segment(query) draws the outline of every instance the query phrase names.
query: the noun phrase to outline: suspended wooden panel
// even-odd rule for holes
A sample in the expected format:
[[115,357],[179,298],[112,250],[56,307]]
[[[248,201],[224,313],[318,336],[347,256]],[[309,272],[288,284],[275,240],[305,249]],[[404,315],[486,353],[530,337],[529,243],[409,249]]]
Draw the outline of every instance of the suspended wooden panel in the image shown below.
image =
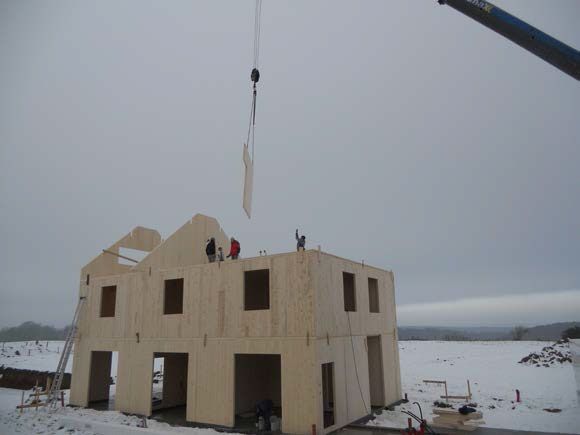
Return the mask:
[[253,163],[250,157],[247,145],[244,144],[243,156],[243,160],[245,167],[244,185],[243,198],[243,207],[248,217],[251,218],[251,209],[253,186]]

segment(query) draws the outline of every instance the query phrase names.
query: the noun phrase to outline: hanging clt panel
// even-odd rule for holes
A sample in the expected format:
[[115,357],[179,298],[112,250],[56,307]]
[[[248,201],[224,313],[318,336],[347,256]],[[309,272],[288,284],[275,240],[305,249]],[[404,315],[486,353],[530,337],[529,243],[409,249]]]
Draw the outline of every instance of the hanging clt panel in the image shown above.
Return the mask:
[[253,186],[253,163],[251,159],[249,154],[247,145],[244,144],[243,156],[243,160],[245,167],[244,185],[243,198],[243,207],[249,219],[251,216],[251,209]]

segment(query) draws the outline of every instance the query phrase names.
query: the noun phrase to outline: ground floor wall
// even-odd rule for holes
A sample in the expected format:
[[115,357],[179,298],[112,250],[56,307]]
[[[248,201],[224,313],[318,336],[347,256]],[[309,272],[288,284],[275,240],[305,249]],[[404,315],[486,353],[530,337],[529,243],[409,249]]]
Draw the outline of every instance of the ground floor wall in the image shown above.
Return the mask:
[[263,354],[280,355],[282,431],[287,433],[306,434],[311,432],[312,424],[317,424],[322,414],[321,384],[316,355],[316,340],[306,338],[244,339],[211,338],[188,340],[125,340],[95,340],[88,338],[82,339],[75,344],[70,404],[87,407],[90,399],[91,357],[93,351],[118,351],[117,383],[114,409],[125,412],[151,416],[152,407],[153,358],[155,354],[168,353],[187,353],[187,386],[186,419],[191,422],[233,427],[235,423],[236,392],[235,387],[235,354]]
[[[325,420],[324,412],[319,413],[317,423],[318,433],[329,433],[353,422],[371,413],[371,407],[388,405],[401,399],[401,391],[398,348],[395,335],[383,334],[376,336],[368,337],[364,336],[319,338],[316,343],[318,364],[317,370],[320,406],[328,410],[332,409],[334,414],[332,424]],[[329,363],[333,366],[332,386],[325,386],[323,379],[323,365]],[[332,403],[323,403],[323,392],[325,388],[332,388],[331,395]],[[380,354],[374,353],[380,350]]]

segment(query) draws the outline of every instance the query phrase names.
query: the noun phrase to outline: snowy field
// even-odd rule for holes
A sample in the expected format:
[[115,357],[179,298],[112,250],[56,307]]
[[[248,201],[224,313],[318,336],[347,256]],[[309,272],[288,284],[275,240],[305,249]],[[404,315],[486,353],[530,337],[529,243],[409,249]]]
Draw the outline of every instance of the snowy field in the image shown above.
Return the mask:
[[[60,357],[60,352],[64,346],[64,341],[41,341],[37,343],[34,341],[26,342],[8,342],[0,344],[0,366],[41,371],[55,371]],[[68,362],[66,371],[70,373],[72,369],[72,353]]]
[[[478,403],[477,409],[482,412],[486,427],[580,434],[580,410],[573,367],[571,363],[555,364],[549,367],[528,366],[517,362],[532,352],[538,353],[547,345],[552,343],[531,341],[519,342],[508,341],[502,342],[400,341],[401,372],[403,392],[408,394],[410,402],[406,408],[416,413],[418,408],[411,404],[415,401],[420,403],[429,421],[433,416],[431,411],[434,400],[444,401],[439,397],[444,394],[443,385],[425,384],[423,380],[447,380],[449,395],[467,395],[467,379],[471,382],[472,402]],[[397,411],[391,412],[386,411],[370,424],[393,427],[405,427],[407,416]],[[516,389],[520,390],[522,402],[515,403]],[[464,402],[450,401],[456,409]],[[561,409],[556,413],[547,412],[543,409]]]
[[[486,427],[580,434],[580,410],[572,364],[568,363],[537,367],[517,363],[531,353],[539,353],[549,342],[462,342],[400,341],[400,351],[403,392],[408,394],[410,401],[407,407],[415,413],[418,409],[410,403],[418,401],[427,417],[431,418],[432,403],[444,394],[442,386],[422,383],[422,379],[447,380],[450,395],[467,395],[466,379],[471,382],[472,400],[483,413]],[[130,430],[141,425],[141,419],[112,411],[104,412],[67,408],[49,415],[43,411],[27,410],[21,415],[13,409],[20,401],[21,391],[0,388],[0,434],[59,434],[134,433]],[[33,342],[4,344],[4,348],[0,347],[0,365],[24,369],[55,370],[63,342],[42,342],[37,345]],[[177,433],[195,435],[216,435],[214,430],[186,428],[174,428],[152,420],[147,420],[149,430],[138,429],[142,433]],[[369,424],[391,427],[405,427],[407,416],[398,411],[385,411]],[[515,389],[521,392],[522,403],[515,403]],[[113,361],[112,376],[116,376],[116,361]],[[543,409],[560,409],[556,414]],[[462,402],[450,401],[457,408]]]

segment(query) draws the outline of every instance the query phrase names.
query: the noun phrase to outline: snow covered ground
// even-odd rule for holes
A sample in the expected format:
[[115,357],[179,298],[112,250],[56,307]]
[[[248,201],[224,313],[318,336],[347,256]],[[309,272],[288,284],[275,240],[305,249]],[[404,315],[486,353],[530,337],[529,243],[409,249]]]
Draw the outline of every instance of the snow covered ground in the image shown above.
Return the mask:
[[[29,341],[27,342],[8,342],[0,344],[0,366],[4,365],[8,367],[41,371],[52,371],[56,370],[64,341],[40,341],[37,345],[35,341]],[[72,369],[72,353],[68,362],[66,371],[70,373]]]
[[[578,402],[573,366],[569,363],[559,364],[548,367],[537,367],[517,363],[524,357],[533,352],[537,353],[549,343],[528,341],[524,342],[458,342],[436,341],[400,341],[401,372],[403,392],[407,392],[410,403],[404,406],[417,414],[417,407],[411,403],[418,400],[429,421],[433,416],[431,412],[433,402],[445,393],[442,385],[422,383],[423,379],[436,380],[447,380],[449,395],[467,395],[467,378],[471,382],[472,401],[478,404],[478,410],[482,411],[486,427],[543,431],[549,432],[580,433],[580,407]],[[369,424],[394,427],[405,427],[407,416],[397,411],[385,411]],[[515,403],[516,389],[521,391],[521,403]],[[543,409],[560,409],[562,412],[550,413]],[[450,401],[456,408],[464,402]]]
[[[410,402],[419,401],[427,417],[431,418],[432,403],[443,394],[443,386],[422,383],[422,379],[447,380],[450,395],[463,395],[467,393],[466,380],[470,379],[473,398],[484,415],[487,427],[571,433],[580,434],[580,408],[573,368],[570,363],[558,364],[548,367],[537,367],[517,363],[531,352],[539,353],[549,342],[464,342],[400,341],[401,370],[403,389],[409,396]],[[28,410],[20,415],[14,408],[20,401],[22,391],[0,388],[0,434],[76,434],[91,435],[104,432],[103,427],[121,434],[141,424],[141,419],[112,411],[101,411],[67,408],[49,415],[43,411]],[[0,365],[18,368],[48,371],[54,370],[58,362],[59,355],[56,351],[62,349],[63,342],[43,342],[36,345],[33,341],[0,345]],[[216,435],[214,430],[186,428],[174,428],[152,420],[146,420],[151,433],[177,433],[195,435]],[[369,424],[393,427],[405,427],[407,416],[398,411],[385,411]],[[515,403],[515,389],[521,390],[522,403]],[[561,409],[560,413],[550,413],[543,409]],[[409,403],[406,408],[416,412],[417,408]],[[116,376],[116,364],[114,360],[112,376]],[[456,409],[460,401],[452,401]],[[81,426],[73,424],[76,420],[82,422]],[[14,355],[17,350],[21,355]]]
[[14,403],[9,403],[11,399],[16,399],[15,403],[20,401],[20,391],[0,388],[0,404],[2,408],[9,405],[7,409],[0,409],[0,435],[11,435],[35,434],[44,435],[52,434],[65,435],[142,435],[148,434],[155,435],[167,434],[198,435],[219,435],[217,431],[210,429],[206,429],[182,427],[173,427],[167,424],[150,419],[146,419],[147,429],[142,429],[143,420],[136,416],[128,416],[116,411],[98,411],[90,409],[66,408],[60,408],[54,411],[50,412],[42,408],[37,411],[33,410],[27,410],[21,414],[13,409]]

